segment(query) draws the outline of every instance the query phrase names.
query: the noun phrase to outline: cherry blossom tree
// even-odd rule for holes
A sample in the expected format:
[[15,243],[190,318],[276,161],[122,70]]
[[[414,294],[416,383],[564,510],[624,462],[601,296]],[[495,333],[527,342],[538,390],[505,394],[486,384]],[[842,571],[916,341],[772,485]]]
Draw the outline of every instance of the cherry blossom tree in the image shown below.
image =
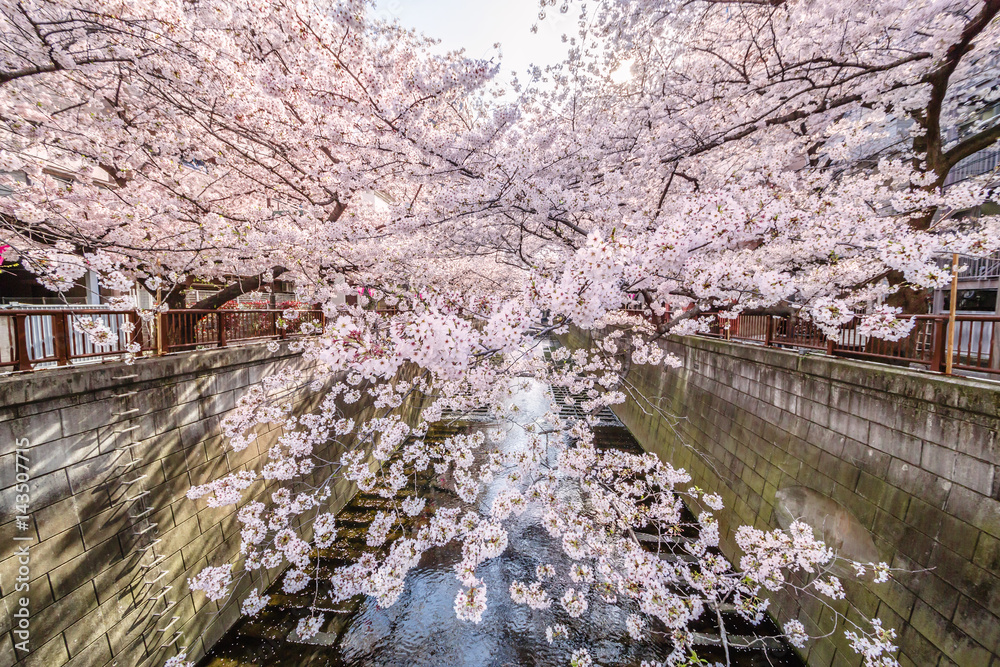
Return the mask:
[[[52,290],[65,290],[89,267],[112,289],[141,279],[151,290],[180,291],[190,279],[242,278],[218,300],[283,275],[327,311],[327,327],[290,345],[322,369],[308,381],[323,397],[316,413],[295,416],[278,395],[308,379],[290,369],[264,379],[223,421],[228,446],[239,452],[252,444],[258,424],[284,425],[260,470],[244,470],[193,488],[188,495],[211,506],[239,506],[241,559],[203,570],[189,584],[216,601],[228,597],[235,579],[286,566],[283,590],[297,593],[309,583],[310,547],[336,540],[337,519],[325,510],[335,480],[346,479],[395,503],[368,527],[369,554],[332,575],[334,598],[369,595],[386,607],[396,602],[422,553],[451,544],[462,545],[455,608],[458,619],[476,624],[491,600],[504,595],[541,613],[556,606],[577,619],[598,599],[637,606],[627,629],[635,638],[666,626],[676,665],[689,656],[691,622],[732,602],[749,621],[762,619],[770,592],[789,588],[830,601],[845,594],[830,570],[837,557],[798,522],[786,531],[740,530],[738,568],[717,556],[719,498],[690,487],[690,476],[656,459],[594,448],[594,414],[636,397],[627,379],[633,366],[679,366],[655,341],[663,333],[693,333],[703,312],[795,307],[831,335],[864,310],[859,325],[867,335],[895,340],[910,330],[888,297],[944,284],[938,254],[993,252],[1000,242],[997,217],[962,218],[958,213],[997,199],[987,177],[942,187],[955,164],[998,139],[1000,125],[977,120],[996,95],[999,1],[609,0],[599,4],[542,0],[540,19],[552,8],[580,13],[566,62],[520,81],[498,81],[494,64],[431,53],[429,40],[371,17],[365,2],[1,1],[0,166],[11,195],[1,199],[3,241]],[[507,548],[506,523],[530,505],[542,508],[548,532],[574,564],[564,571],[549,563],[507,591],[487,591],[476,570]],[[514,469],[517,481],[483,512],[437,509],[420,529],[391,540],[406,517],[424,512],[422,499],[400,495],[415,472],[431,468],[454,479],[456,494],[472,504],[493,474]],[[433,448],[423,439],[433,423],[475,407],[527,435],[528,447],[508,456],[492,456],[485,435],[456,436]],[[582,397],[586,418],[522,422],[506,401],[524,376]],[[663,535],[678,535],[683,503],[700,507],[699,536],[684,547],[692,562],[669,566],[639,548],[634,530],[651,525]],[[850,639],[869,665],[892,665],[893,629],[846,622]],[[546,339],[572,326],[597,332],[590,350],[547,349]],[[850,563],[857,575],[882,582],[891,574],[884,563]],[[344,413],[366,394],[377,416],[357,424]],[[408,425],[392,413],[407,399],[423,402],[418,423]],[[587,508],[566,504],[555,490],[568,483],[579,488]],[[320,461],[314,448],[333,439],[342,447],[339,461]],[[268,602],[261,585],[239,603],[252,615]],[[796,646],[809,639],[805,626],[793,620],[782,629]],[[552,623],[544,631],[553,640],[574,642],[566,626]],[[297,629],[306,638],[322,627],[319,611]],[[337,306],[336,297],[360,286],[357,305]],[[591,664],[587,646],[572,645],[572,662]],[[542,455],[553,442],[558,450],[554,467]],[[645,318],[621,312],[639,301]],[[397,310],[392,316],[372,310],[380,302]]]
[[[598,4],[562,3],[560,11],[579,10],[579,33],[566,38],[574,50],[567,63],[546,73],[553,84],[533,98],[543,143],[522,155],[535,179],[518,208],[527,212],[517,236],[539,232],[569,236],[578,248],[587,232],[636,247],[633,285],[654,308],[667,301],[669,311],[695,305],[764,308],[791,300],[823,320],[832,308],[846,312],[859,305],[871,307],[894,291],[939,287],[945,276],[931,260],[939,252],[985,253],[994,249],[996,217],[963,226],[955,214],[993,198],[980,179],[941,189],[955,163],[1000,139],[1000,125],[978,116],[997,102],[997,2],[729,2],[623,0]],[[557,2],[542,2],[541,18]]]
[[[43,2],[4,3],[0,154],[11,196],[1,200],[6,242],[48,287],[65,288],[87,268],[97,269],[107,287],[120,289],[137,276],[153,289],[184,285],[187,278],[245,278],[201,306],[216,306],[281,274],[308,284],[330,273],[350,271],[353,258],[342,258],[337,245],[367,242],[380,233],[359,193],[376,190],[405,197],[413,181],[426,173],[459,168],[445,146],[475,110],[461,111],[456,104],[493,72],[488,63],[425,54],[426,40],[394,27],[367,21],[365,2],[344,2],[328,12],[307,3]],[[349,203],[354,211],[347,220],[339,221]]]

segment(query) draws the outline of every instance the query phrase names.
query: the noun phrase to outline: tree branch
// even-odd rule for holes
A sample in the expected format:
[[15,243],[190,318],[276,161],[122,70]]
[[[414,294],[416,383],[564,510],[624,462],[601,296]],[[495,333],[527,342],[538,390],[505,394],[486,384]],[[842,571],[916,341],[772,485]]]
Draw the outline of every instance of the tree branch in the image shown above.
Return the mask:
[[[53,61],[46,64],[27,67],[17,70],[0,71],[0,85],[2,85],[18,79],[41,74],[67,70],[68,69]],[[120,63],[131,62],[129,59],[117,57],[94,57],[73,62],[76,67],[92,64],[111,63]]]
[[1000,0],[986,0],[980,12],[964,28],[958,41],[949,47],[940,65],[926,76],[924,81],[930,84],[931,90],[927,105],[915,119],[925,130],[925,134],[914,139],[914,147],[918,152],[925,153],[928,167],[938,175],[936,186],[942,184],[954,162],[949,164],[941,152],[942,142],[940,128],[941,113],[951,77],[961,60],[973,48],[973,41],[992,21],[1000,11]]
[[[243,294],[260,289],[264,282],[266,272],[259,275],[250,277],[241,277],[223,289],[191,306],[192,310],[202,309],[207,310],[214,310]],[[274,278],[288,271],[285,267],[275,266],[269,272]]]
[[946,174],[961,160],[980,151],[989,147],[1000,139],[1000,122],[967,138],[951,149],[946,152],[942,158]]

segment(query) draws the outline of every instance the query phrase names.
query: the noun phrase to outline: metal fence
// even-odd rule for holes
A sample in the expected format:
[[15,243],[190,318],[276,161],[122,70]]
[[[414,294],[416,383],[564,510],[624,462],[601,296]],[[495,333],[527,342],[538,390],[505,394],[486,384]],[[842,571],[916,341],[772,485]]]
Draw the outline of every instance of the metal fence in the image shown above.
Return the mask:
[[[985,256],[959,255],[959,269],[958,278],[959,282],[971,280],[988,280],[1000,278],[1000,252]],[[936,262],[940,267],[950,270],[952,263],[952,257],[939,257]]]
[[[751,342],[774,347],[788,347],[818,350],[834,356],[869,360],[898,365],[922,367],[934,372],[944,372],[946,365],[948,315],[914,315],[914,327],[907,336],[895,342],[870,337],[859,333],[854,322],[842,326],[837,337],[831,340],[812,321],[794,316],[740,315],[735,320],[718,315],[705,336],[737,341]],[[956,315],[953,348],[953,370],[1000,374],[1000,316]]]

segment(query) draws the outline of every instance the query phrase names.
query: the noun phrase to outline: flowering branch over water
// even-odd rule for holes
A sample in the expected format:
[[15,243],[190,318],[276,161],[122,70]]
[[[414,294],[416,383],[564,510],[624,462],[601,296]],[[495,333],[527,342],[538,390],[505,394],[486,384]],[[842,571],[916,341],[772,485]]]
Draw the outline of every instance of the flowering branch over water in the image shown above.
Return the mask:
[[[392,508],[376,511],[367,528],[368,553],[329,574],[329,597],[334,604],[364,594],[385,608],[395,604],[407,586],[407,577],[426,552],[454,545],[461,549],[454,609],[459,620],[478,624],[497,595],[529,607],[543,619],[558,611],[573,619],[584,618],[595,603],[620,605],[629,610],[626,632],[635,639],[658,638],[674,646],[665,664],[682,664],[698,651],[689,625],[728,606],[750,623],[760,623],[768,607],[767,593],[789,590],[833,601],[845,596],[840,581],[828,572],[837,558],[804,523],[794,522],[787,531],[739,528],[735,539],[743,554],[736,569],[720,554],[717,512],[723,510],[721,497],[691,486],[691,476],[653,456],[594,446],[599,412],[627,400],[623,387],[632,368],[651,364],[671,373],[681,362],[647,341],[651,329],[641,320],[626,325],[617,315],[591,349],[568,350],[537,336],[505,308],[497,314],[516,335],[503,343],[504,353],[494,352],[490,321],[481,326],[427,309],[374,318],[357,306],[343,310],[320,338],[296,343],[322,369],[310,388],[325,395],[319,412],[295,416],[285,391],[307,383],[304,374],[288,371],[265,379],[259,389],[249,392],[223,421],[232,446],[242,449],[252,442],[257,425],[281,424],[286,431],[271,447],[260,477],[281,483],[268,502],[250,501],[240,511],[244,576],[287,565],[282,590],[294,594],[309,586],[310,540],[318,550],[335,544],[336,518],[328,513],[306,516],[328,499],[339,476],[390,502]],[[509,526],[527,511],[534,512],[566,560],[538,565],[536,581],[514,581],[507,590],[490,590],[478,568],[505,553]],[[531,385],[566,389],[582,416],[562,419],[554,395],[542,415],[524,415],[515,397]],[[192,488],[191,498],[212,493],[210,504],[235,503],[259,481],[243,474]],[[458,419],[472,408],[484,408],[497,427],[427,440],[436,423]],[[850,640],[868,655],[891,654],[891,634],[876,626],[867,630],[843,619],[851,628]],[[411,490],[420,488],[417,477],[430,471],[457,495],[455,504],[431,507]],[[189,583],[214,599],[224,598],[233,584],[228,567],[207,570]],[[417,344],[443,330],[462,331],[446,356],[428,357]],[[377,413],[358,424],[342,415],[364,393]],[[881,582],[889,576],[887,564],[852,563],[855,575]],[[313,452],[332,439],[343,444],[340,462],[319,462]],[[424,402],[413,427],[392,413],[408,399]],[[425,372],[414,380],[401,379],[406,357],[421,355]],[[790,621],[783,631],[792,645],[803,646],[809,637],[803,625]],[[572,648],[575,633],[563,625],[548,625],[547,636]],[[301,622],[297,633],[304,640],[317,632],[323,618],[315,615]],[[523,444],[513,449],[496,449],[512,428],[522,433]],[[259,611],[265,603],[256,589],[242,603],[247,612]],[[588,646],[576,646],[571,661],[586,665]],[[322,484],[310,487],[300,480],[322,468]],[[704,508],[696,519],[684,518],[688,506]],[[498,478],[505,483],[487,498],[484,494]]]

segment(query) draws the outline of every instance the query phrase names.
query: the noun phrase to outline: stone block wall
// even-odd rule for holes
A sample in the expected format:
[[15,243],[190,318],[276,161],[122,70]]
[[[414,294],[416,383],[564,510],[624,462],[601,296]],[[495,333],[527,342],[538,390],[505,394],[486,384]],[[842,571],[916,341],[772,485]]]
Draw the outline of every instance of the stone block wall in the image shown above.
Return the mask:
[[[235,603],[221,605],[189,591],[185,580],[205,566],[231,562],[240,545],[234,507],[212,509],[186,498],[187,489],[233,471],[262,467],[266,450],[282,432],[278,427],[260,431],[257,442],[239,454],[223,448],[219,421],[248,387],[279,368],[307,370],[301,357],[284,349],[273,355],[260,344],[140,360],[132,366],[116,363],[47,371],[0,379],[0,665],[44,666],[159,665],[183,646],[192,660],[202,655],[240,615]],[[14,613],[25,593],[16,590],[19,536],[30,535],[30,653],[16,650]],[[30,479],[30,524],[27,532],[15,524],[15,440],[25,438],[31,443],[26,450]],[[316,407],[323,395],[301,387],[289,393],[297,414]],[[338,510],[356,492],[352,484],[340,483],[332,499],[332,510]],[[360,418],[373,409],[364,398],[348,410]],[[270,584],[277,570],[265,582],[242,581],[236,593]],[[261,496],[270,490],[258,481],[250,490]],[[335,451],[324,451],[326,459],[340,458]]]
[[[894,367],[693,337],[673,337],[662,345],[685,361],[682,370],[634,367],[627,378],[649,402],[631,402],[615,410],[646,449],[690,472],[699,487],[722,495],[727,508],[720,518],[723,551],[736,562],[735,528],[746,523],[765,530],[779,527],[782,517],[805,516],[825,537],[848,552],[873,555],[895,567],[910,569],[883,585],[845,585],[849,599],[836,607],[854,621],[875,615],[898,632],[899,660],[904,667],[1000,667],[1000,396],[1000,384],[964,378],[950,378]],[[809,645],[804,654],[810,667],[857,666],[862,660],[849,649],[842,624],[834,630],[831,612],[806,598],[774,597],[771,612],[779,622],[799,617],[814,634],[834,633]],[[586,343],[586,333],[574,329],[563,341],[572,348]]]

